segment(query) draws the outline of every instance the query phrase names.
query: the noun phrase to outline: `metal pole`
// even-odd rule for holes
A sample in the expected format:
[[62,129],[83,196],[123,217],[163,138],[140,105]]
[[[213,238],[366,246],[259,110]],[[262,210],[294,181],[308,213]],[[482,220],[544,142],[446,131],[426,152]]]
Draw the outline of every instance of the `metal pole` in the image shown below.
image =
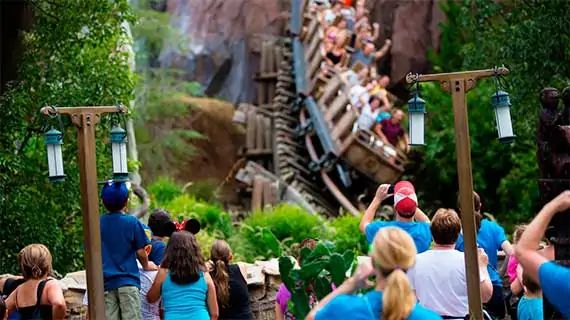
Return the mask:
[[469,126],[467,113],[465,80],[450,80],[454,116],[456,148],[457,168],[459,184],[459,191],[461,215],[462,226],[464,242],[464,247],[469,307],[469,312],[471,319],[483,319],[482,312],[482,305],[480,289],[480,281],[478,263],[478,256],[476,238],[477,233],[476,229],[474,209],[473,191],[472,170],[471,166]]
[[92,113],[81,113],[72,115],[72,120],[78,129],[77,135],[78,139],[78,155],[80,174],[80,186],[82,198],[81,208],[82,209],[84,238],[85,248],[85,256],[87,288],[89,300],[88,309],[90,319],[105,319],[104,286],[102,257],[101,252],[100,221],[98,194],[96,160],[95,127],[99,120],[99,115]]

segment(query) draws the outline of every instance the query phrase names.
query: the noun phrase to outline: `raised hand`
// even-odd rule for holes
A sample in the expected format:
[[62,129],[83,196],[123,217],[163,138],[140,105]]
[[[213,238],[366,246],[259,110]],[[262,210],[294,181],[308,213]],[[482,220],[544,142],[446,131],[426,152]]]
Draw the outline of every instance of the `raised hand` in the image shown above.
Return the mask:
[[387,198],[391,196],[393,194],[388,194],[388,189],[389,191],[390,185],[388,184],[383,184],[379,186],[376,192],[375,196],[377,200],[383,201]]
[[357,269],[352,277],[355,285],[358,289],[370,288],[375,284],[368,279],[374,274],[374,268],[370,260],[366,260],[358,265]]

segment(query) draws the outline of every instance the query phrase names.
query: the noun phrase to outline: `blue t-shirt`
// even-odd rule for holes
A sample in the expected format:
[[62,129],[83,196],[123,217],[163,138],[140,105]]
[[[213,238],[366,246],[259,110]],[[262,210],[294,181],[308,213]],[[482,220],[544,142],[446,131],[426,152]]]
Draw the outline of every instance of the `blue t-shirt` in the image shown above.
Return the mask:
[[[491,282],[495,286],[499,286],[503,283],[497,270],[498,266],[498,253],[504,241],[508,241],[503,228],[497,223],[484,218],[481,222],[480,228],[477,234],[477,241],[478,247],[482,248],[488,256],[489,263],[487,267]],[[456,244],[456,249],[464,253],[464,240],[461,234]]]
[[162,284],[161,290],[165,313],[165,320],[184,320],[188,319],[197,320],[210,320],[207,304],[207,299],[208,287],[202,271],[197,282],[181,285],[176,283],[171,280],[170,271]]
[[[378,291],[372,291],[362,296],[342,294],[332,299],[329,303],[316,313],[315,320],[347,319],[356,320],[364,320],[381,319],[382,305],[382,292]],[[406,320],[423,320],[442,319],[438,314],[417,304],[416,305]]]
[[360,62],[367,66],[371,65],[375,58],[375,54],[374,52],[367,56],[364,53],[362,49],[357,49],[352,56],[351,62],[351,66],[352,66],[358,62]]
[[152,249],[148,257],[148,259],[157,265],[160,265],[163,259],[164,254],[166,246],[166,244],[160,240],[156,239],[152,239],[151,241]]
[[544,295],[548,300],[566,319],[570,319],[570,304],[568,298],[570,295],[570,269],[557,264],[555,262],[551,261],[542,264],[539,268],[538,273],[540,285]]
[[102,253],[104,280],[104,290],[107,291],[121,287],[128,286],[135,286],[140,288],[140,282],[136,251],[143,248],[150,243],[142,223],[136,217],[121,213],[108,213],[100,217],[100,224],[102,247]]
[[383,120],[385,119],[389,119],[391,118],[391,114],[387,112],[381,112],[377,117],[376,122],[379,123]]
[[527,298],[523,296],[519,301],[517,309],[517,320],[540,320],[544,318],[543,313],[543,298]]
[[376,233],[381,229],[387,227],[397,227],[402,229],[408,233],[414,240],[418,253],[426,252],[429,248],[432,240],[432,237],[429,222],[413,222],[391,221],[376,221],[366,225],[365,232],[366,238],[369,244],[372,244]]

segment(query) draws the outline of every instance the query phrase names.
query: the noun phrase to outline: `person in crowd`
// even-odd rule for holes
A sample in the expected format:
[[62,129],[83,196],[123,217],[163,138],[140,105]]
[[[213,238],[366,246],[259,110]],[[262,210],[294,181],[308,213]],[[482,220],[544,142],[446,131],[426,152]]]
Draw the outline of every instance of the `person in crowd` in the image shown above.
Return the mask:
[[383,101],[378,115],[376,119],[376,123],[379,123],[386,119],[390,119],[391,117],[392,104],[389,102],[387,102],[387,103]]
[[0,298],[0,319],[4,319],[6,315],[6,305],[3,297],[1,295]]
[[149,217],[148,222],[148,226],[152,232],[152,237],[150,243],[152,246],[152,250],[149,255],[148,259],[159,266],[163,258],[166,246],[165,242],[166,238],[173,232],[170,232],[170,226],[173,222],[173,221],[170,215],[165,209],[157,208],[152,211]]
[[[157,270],[145,271],[139,261],[136,260],[140,276],[140,283],[139,296],[141,303],[141,316],[143,320],[160,320],[161,318],[160,300],[154,303],[148,303],[146,298],[147,294],[155,279],[157,274]],[[146,254],[150,257],[155,248],[150,244],[145,247]],[[143,226],[150,242],[153,235],[150,228],[144,225]],[[83,300],[83,305],[88,306],[88,295],[86,291]],[[87,319],[89,319],[89,314],[87,314]]]
[[352,56],[351,63],[353,64],[359,61],[366,65],[372,65],[376,61],[385,56],[388,52],[391,45],[391,40],[387,39],[383,47],[379,51],[375,51],[375,47],[372,41],[366,41],[362,48],[356,50]]
[[390,103],[388,99],[388,92],[386,89],[388,86],[390,82],[390,78],[388,76],[384,75],[379,75],[373,82],[372,88],[370,92],[371,95],[374,95],[379,97],[385,105],[389,105]]
[[[288,308],[288,303],[291,298],[291,294],[286,287],[284,283],[282,283],[279,288],[275,298],[275,310],[276,320],[295,320],[295,316],[293,314]],[[318,242],[316,239],[307,238],[302,241],[300,245],[300,250],[307,248],[314,249]],[[309,298],[309,304],[312,308],[317,304],[318,300],[312,286],[307,289],[307,295]],[[302,257],[300,255],[297,259],[298,264],[301,264]]]
[[[367,79],[369,74],[369,70],[368,66],[358,63],[341,75],[346,79],[346,81],[350,89],[356,86],[361,86]],[[350,94],[350,95],[352,99],[352,94]],[[363,90],[366,91],[368,90]]]
[[167,245],[164,258],[154,281],[147,295],[148,303],[156,303],[162,296],[165,320],[181,320],[185,319],[202,320],[218,320],[219,313],[214,282],[209,273],[205,271],[205,263],[198,243],[194,235],[190,232],[184,230],[173,233]]
[[[434,311],[446,319],[468,319],[469,312],[465,258],[462,252],[455,250],[455,245],[461,230],[461,221],[457,213],[451,209],[439,209],[432,218],[430,228],[434,243],[433,248],[417,255],[415,265],[407,272],[411,284],[414,289],[419,302],[423,306]],[[483,302],[489,301],[493,292],[493,287],[488,274],[487,268],[488,258],[483,250],[479,248],[479,267],[481,298]]]
[[570,208],[570,191],[567,190],[545,205],[528,226],[522,235],[516,247],[515,253],[519,264],[525,273],[541,287],[545,298],[566,318],[570,318],[570,305],[568,302],[568,296],[570,296],[570,269],[553,261],[553,256],[537,251],[541,240],[554,215],[560,212],[564,212]]
[[[25,282],[25,279],[21,276],[11,276],[0,279],[0,295],[5,301],[12,292],[19,286]],[[20,315],[18,311],[14,310],[7,319],[10,320],[20,320]]]
[[369,244],[372,244],[377,233],[384,228],[391,227],[397,227],[402,229],[409,233],[416,245],[416,249],[419,253],[427,251],[430,246],[432,238],[430,227],[430,220],[418,207],[418,201],[414,186],[408,181],[400,181],[394,185],[394,210],[396,214],[396,221],[373,221],[375,214],[382,202],[392,195],[388,193],[391,185],[385,184],[380,185],[377,190],[374,198],[362,217],[359,227],[362,233],[364,233]]
[[231,249],[226,241],[220,240],[216,240],[211,248],[210,254],[210,258],[213,268],[210,273],[214,282],[216,290],[217,301],[219,308],[219,319],[224,320],[252,320],[253,316],[249,299],[249,293],[246,280],[247,276],[247,271],[244,265],[232,264],[233,257]]
[[[509,278],[511,291],[514,296],[522,295],[523,291],[523,286],[521,282],[517,276],[517,272],[518,262],[515,255],[511,255],[508,257],[507,268],[507,273]],[[513,250],[516,250],[516,246],[526,228],[526,224],[517,226],[513,235]]]
[[520,300],[517,307],[517,320],[540,320],[544,319],[543,312],[543,305],[542,292],[539,284],[534,280],[521,268],[517,268],[524,290],[524,296]]
[[333,47],[329,50],[327,52],[325,56],[325,68],[323,69],[326,73],[327,68],[331,68],[338,67],[342,66],[342,64],[346,59],[347,53],[345,47],[346,37],[343,35],[337,35],[333,41]]
[[381,111],[380,108],[380,99],[375,96],[371,96],[367,104],[362,107],[360,114],[355,124],[353,131],[357,131],[359,129],[368,130],[372,129]]
[[32,244],[25,247],[19,252],[18,257],[20,267],[24,282],[20,285],[10,294],[5,303],[8,315],[17,310],[21,320],[35,319],[52,320],[64,320],[66,313],[66,303],[64,298],[62,289],[59,282],[50,277],[52,270],[52,257],[50,252],[47,247],[41,244]]
[[140,285],[140,274],[137,265],[137,258],[145,271],[157,270],[157,266],[148,260],[146,248],[150,243],[144,226],[136,217],[123,213],[128,203],[129,191],[125,183],[109,181],[103,187],[101,194],[102,203],[108,212],[100,217],[100,222],[105,298],[105,308],[107,320],[122,319],[141,319],[141,305],[139,293]]
[[[375,236],[373,249],[369,254],[372,259],[359,265],[353,276],[345,281],[342,285],[324,298],[317,306],[312,309],[307,317],[308,320],[332,320],[336,319],[367,320],[373,319],[392,320],[421,320],[442,319],[436,313],[423,307],[416,302],[416,298],[411,287],[406,273],[414,264],[417,252],[413,240],[408,233],[399,228],[393,227],[382,228]],[[371,287],[375,289],[363,295],[353,295],[357,290]],[[369,277],[375,277],[376,284],[370,282]]]
[[349,93],[350,98],[352,107],[357,110],[360,110],[369,103],[370,99],[371,98],[367,87],[362,85],[363,84],[358,83],[350,88]]
[[[512,246],[506,236],[504,229],[497,223],[488,219],[482,219],[482,203],[478,194],[474,191],[473,196],[477,233],[477,245],[485,251],[489,258],[488,270],[490,278],[493,284],[493,296],[485,305],[486,309],[493,317],[504,318],[506,314],[506,309],[505,298],[503,294],[503,289],[501,276],[497,270],[498,266],[498,251],[503,250],[507,255],[511,255],[513,252]],[[460,251],[464,251],[464,244],[462,235],[461,234],[456,244],[456,249]]]
[[336,17],[341,15],[341,11],[343,7],[342,2],[337,0],[330,0],[331,6],[332,7],[321,12],[321,16],[320,14],[319,20],[324,27],[328,26],[333,23],[336,18]]
[[405,117],[405,113],[400,109],[393,109],[391,117],[383,120],[375,125],[374,131],[383,142],[397,147],[400,143],[400,139],[403,139],[407,153],[410,151],[409,142],[409,138],[406,132],[402,126],[402,121]]

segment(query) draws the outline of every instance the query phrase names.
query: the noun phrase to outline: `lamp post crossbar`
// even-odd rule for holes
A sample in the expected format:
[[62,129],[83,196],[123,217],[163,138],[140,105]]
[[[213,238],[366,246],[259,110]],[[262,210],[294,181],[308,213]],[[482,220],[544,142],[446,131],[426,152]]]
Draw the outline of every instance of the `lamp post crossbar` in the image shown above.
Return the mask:
[[127,112],[126,106],[115,106],[73,107],[64,108],[44,107],[39,110],[46,115],[68,114],[77,128],[78,148],[78,156],[80,176],[81,204],[83,228],[83,235],[85,247],[85,259],[88,297],[89,297],[88,311],[90,319],[105,319],[104,286],[101,244],[99,207],[97,177],[95,128],[99,121],[102,114],[107,113]]
[[476,239],[477,233],[475,219],[470,141],[468,117],[466,94],[470,89],[474,87],[477,79],[508,74],[509,70],[503,67],[490,69],[425,75],[409,73],[406,77],[407,83],[424,82],[439,82],[444,90],[451,93],[453,107],[457,165],[462,228],[463,232],[468,295],[470,315],[471,319],[483,319],[477,244]]

